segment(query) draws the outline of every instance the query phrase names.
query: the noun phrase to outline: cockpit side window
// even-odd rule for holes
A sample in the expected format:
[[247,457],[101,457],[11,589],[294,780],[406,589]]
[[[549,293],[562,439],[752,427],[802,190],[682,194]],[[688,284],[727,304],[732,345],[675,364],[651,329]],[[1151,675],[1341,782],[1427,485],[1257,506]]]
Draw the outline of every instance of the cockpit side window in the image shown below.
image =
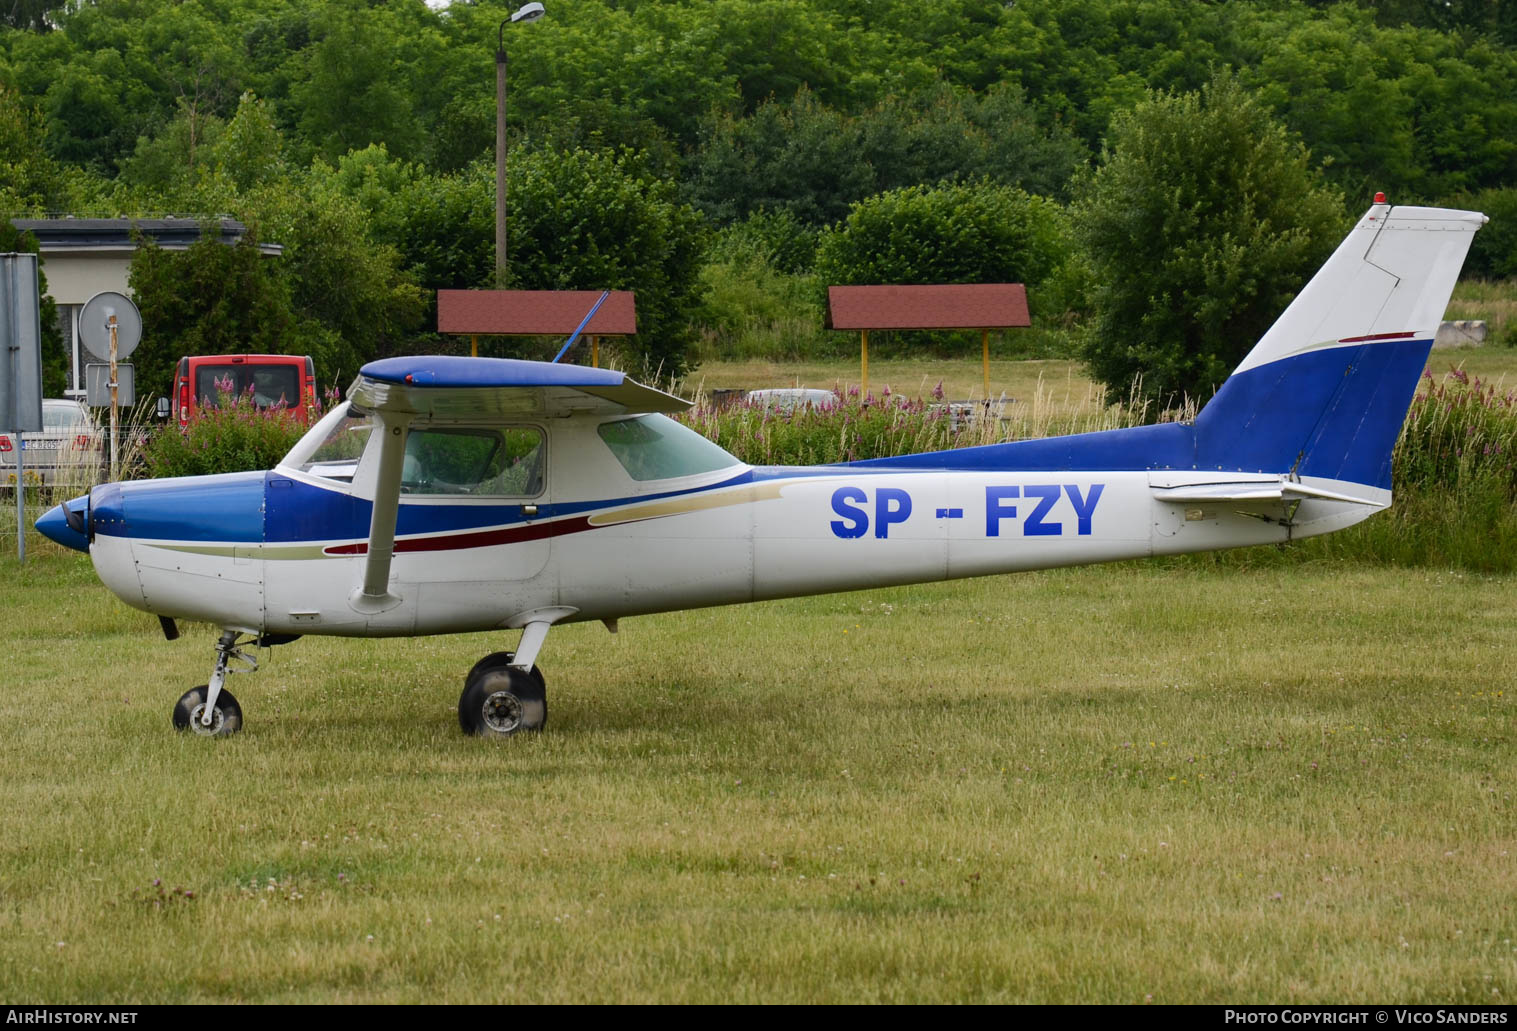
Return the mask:
[[642,481],[683,477],[711,472],[740,464],[736,458],[698,433],[662,415],[650,414],[601,424],[596,428],[600,437],[632,479]]
[[543,433],[535,427],[432,427],[408,432],[401,481],[401,494],[417,495],[536,496],[543,491]]

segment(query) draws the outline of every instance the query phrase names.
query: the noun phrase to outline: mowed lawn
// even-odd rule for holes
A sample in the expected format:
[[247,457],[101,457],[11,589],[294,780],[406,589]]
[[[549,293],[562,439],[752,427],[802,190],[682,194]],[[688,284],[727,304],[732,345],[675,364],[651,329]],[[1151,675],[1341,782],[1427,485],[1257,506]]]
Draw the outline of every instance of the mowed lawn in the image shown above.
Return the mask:
[[272,651],[261,673],[232,679],[248,728],[229,741],[179,736],[169,725],[174,698],[210,673],[212,630],[191,626],[177,643],[103,591],[85,559],[38,547],[24,568],[0,559],[0,783],[0,1002],[730,1002],[1375,1001],[1508,1003],[1517,991],[1517,812],[1513,805],[1517,580],[1325,563],[1220,567],[1176,561],[1051,572],[626,620],[615,638],[598,624],[555,629],[543,654],[551,710],[545,734],[502,742],[463,738],[454,712],[464,670],[515,635],[356,642],[311,638]]

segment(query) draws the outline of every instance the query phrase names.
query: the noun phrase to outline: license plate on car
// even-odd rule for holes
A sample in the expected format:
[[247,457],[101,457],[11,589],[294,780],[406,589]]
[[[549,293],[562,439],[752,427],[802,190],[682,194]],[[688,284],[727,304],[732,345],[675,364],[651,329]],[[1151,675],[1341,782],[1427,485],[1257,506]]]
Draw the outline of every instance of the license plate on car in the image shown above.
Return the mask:
[[59,441],[55,440],[33,440],[29,441],[24,439],[21,443],[23,450],[34,451],[48,450],[55,451],[59,449],[61,445]]

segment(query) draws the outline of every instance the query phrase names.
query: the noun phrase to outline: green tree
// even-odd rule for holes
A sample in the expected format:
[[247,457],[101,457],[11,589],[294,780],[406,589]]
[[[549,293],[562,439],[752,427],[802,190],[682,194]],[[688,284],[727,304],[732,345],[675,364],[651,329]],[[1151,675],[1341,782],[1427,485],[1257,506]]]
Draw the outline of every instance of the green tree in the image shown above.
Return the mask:
[[1095,282],[1095,315],[1084,350],[1096,377],[1120,393],[1141,375],[1144,395],[1167,402],[1180,394],[1204,401],[1221,383],[1340,240],[1346,222],[1342,198],[1311,165],[1307,150],[1271,117],[1259,100],[1230,77],[1219,78],[1198,93],[1154,95],[1115,121],[1098,170],[1084,179],[1073,215]]
[[284,177],[285,173],[283,138],[264,104],[250,92],[245,92],[240,98],[235,114],[217,138],[211,150],[213,164],[217,172],[228,180],[237,191],[246,192],[258,186],[272,183]]
[[850,205],[874,194],[922,183],[984,178],[1050,196],[1062,192],[1072,171],[1086,160],[1086,149],[1066,129],[1043,126],[1017,86],[1000,84],[978,95],[941,83],[906,98],[891,98],[854,116],[827,106],[811,90],[801,90],[788,105],[770,100],[745,119],[721,116],[708,120],[701,147],[690,159],[688,176],[694,203],[721,223],[733,222],[757,210],[785,212],[815,226],[829,224],[846,216]]
[[1048,280],[1069,254],[1071,243],[1063,210],[1050,199],[1033,196],[1018,188],[983,182],[910,187],[884,193],[855,205],[845,222],[823,234],[816,260],[816,274],[822,285],[877,284],[931,284],[1021,282],[1028,284],[1035,297],[1038,286]]
[[691,321],[698,307],[697,284],[705,235],[703,218],[691,207],[678,201],[674,184],[646,175],[637,155],[547,150],[525,151],[512,155],[508,210],[509,286],[526,289],[622,289],[636,291],[639,333],[630,341],[628,359],[646,371],[670,375],[685,370],[694,332]]
[[141,396],[169,393],[176,361],[182,355],[236,353],[304,353],[289,346],[295,322],[288,287],[274,260],[262,255],[255,232],[248,232],[235,246],[221,243],[218,223],[205,224],[200,240],[182,252],[165,250],[147,240],[140,240],[127,280],[143,318],[144,336],[133,358],[136,368],[136,389]]
[[52,21],[67,4],[69,0],[12,0],[0,6],[0,21],[11,28],[47,31],[53,27]]
[[327,183],[319,170],[292,180],[279,180],[257,191],[248,202],[265,233],[285,247],[277,269],[287,284],[293,327],[282,352],[311,354],[323,382],[346,383],[366,361],[396,353],[422,327],[432,293],[422,291],[402,269],[400,252],[370,235],[367,217],[358,202]]
[[15,214],[57,210],[65,192],[61,170],[41,146],[46,127],[34,107],[0,83],[0,212]]
[[414,92],[404,76],[396,76],[388,21],[358,4],[332,3],[315,23],[316,41],[305,52],[305,77],[292,88],[292,103],[299,112],[299,130],[319,154],[332,161],[347,151],[383,141],[396,153],[411,154],[420,148],[422,133],[414,114]]
[[1475,237],[1463,270],[1463,275],[1471,278],[1504,279],[1517,278],[1517,186],[1480,191],[1472,196],[1455,197],[1454,202],[1463,207],[1485,213],[1491,220]]

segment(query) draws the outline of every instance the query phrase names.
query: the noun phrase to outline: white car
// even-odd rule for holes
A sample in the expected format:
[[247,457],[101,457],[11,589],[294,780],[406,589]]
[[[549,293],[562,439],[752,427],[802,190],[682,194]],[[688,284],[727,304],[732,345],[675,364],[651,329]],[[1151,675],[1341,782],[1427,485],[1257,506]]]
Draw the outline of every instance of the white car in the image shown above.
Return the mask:
[[770,410],[786,414],[808,408],[823,410],[837,407],[839,403],[837,396],[830,390],[799,388],[778,388],[749,391],[745,398],[748,402]]
[[0,433],[0,484],[10,488],[17,480],[18,451],[25,451],[21,467],[29,484],[69,483],[87,487],[99,482],[104,453],[104,439],[88,409],[78,401],[63,399],[43,399],[43,427],[42,431],[19,434]]

